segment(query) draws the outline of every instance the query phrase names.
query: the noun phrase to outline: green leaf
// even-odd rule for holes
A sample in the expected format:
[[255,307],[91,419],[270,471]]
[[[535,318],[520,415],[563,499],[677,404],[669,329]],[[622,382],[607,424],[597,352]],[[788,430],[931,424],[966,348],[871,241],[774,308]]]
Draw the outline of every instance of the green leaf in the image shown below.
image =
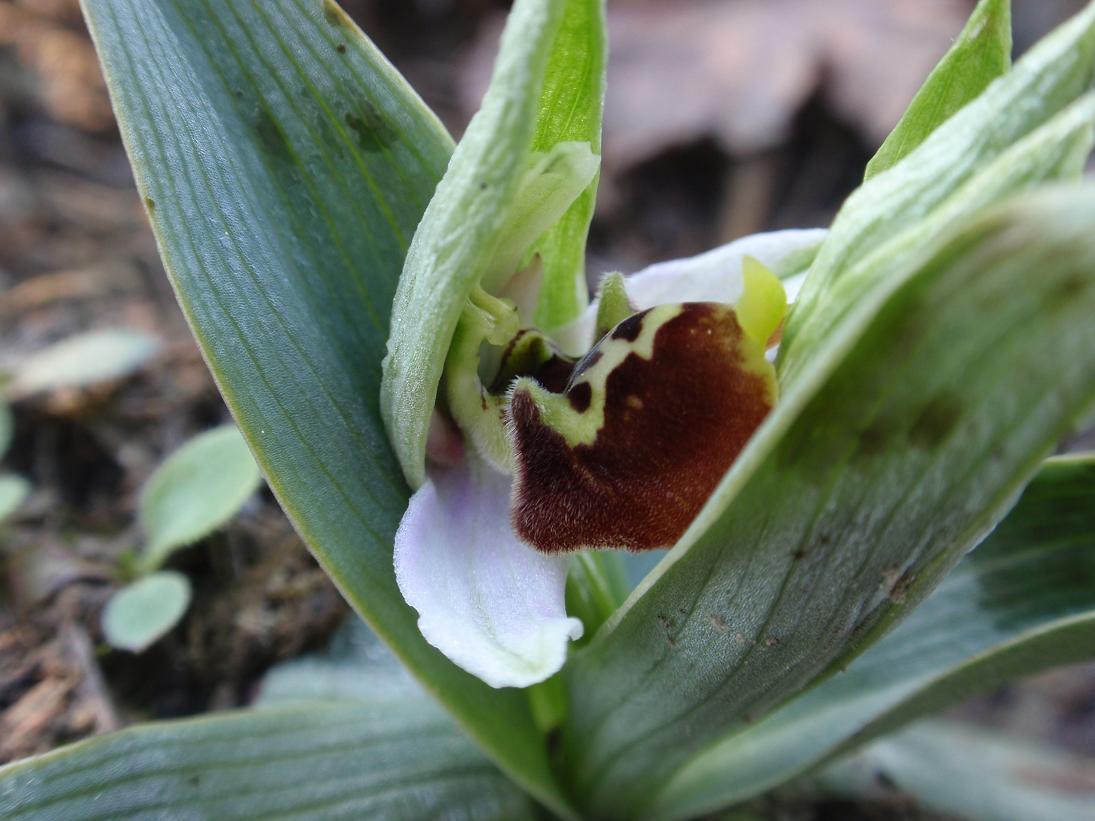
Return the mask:
[[[540,98],[537,127],[532,146],[534,151],[543,151],[560,142],[573,141],[588,143],[596,155],[600,156],[602,111],[605,88],[606,39],[603,3],[586,0],[567,0],[559,33],[547,66]],[[543,261],[543,277],[535,319],[539,327],[551,330],[573,319],[585,307],[588,295],[584,272],[586,240],[595,205],[597,183],[595,179],[574,202],[562,218],[535,246]]]
[[949,51],[931,73],[910,104],[902,118],[867,166],[865,176],[866,180],[893,166],[917,147],[943,122],[979,95],[993,80],[1007,72],[1011,63],[1012,39],[1011,0],[980,0],[966,25]]
[[136,371],[158,352],[162,343],[159,338],[137,330],[117,328],[92,331],[67,338],[31,355],[19,365],[5,391],[9,398],[19,398],[43,391],[87,386],[97,383],[121,378]]
[[659,818],[691,818],[762,793],[847,750],[864,743],[911,720],[1019,676],[1090,658],[1095,642],[1095,556],[1090,548],[1095,535],[1095,455],[1050,460],[1024,493],[1019,503],[985,542],[967,557],[907,620],[841,672],[798,697],[763,720],[731,734],[683,766],[657,798],[647,815]]
[[343,594],[503,768],[549,805],[564,808],[523,693],[495,691],[456,668],[423,640],[396,586],[391,553],[394,534],[409,495],[381,422],[378,399],[389,312],[406,247],[451,153],[451,139],[404,81],[333,2],[222,3],[211,0],[84,0],[83,7],[100,57],[136,178],[176,294],[226,400],[279,502]]
[[828,792],[855,799],[874,799],[918,807],[950,817],[976,819],[980,821],[1062,821],[1095,821],[1095,759],[1046,748],[1004,734],[953,722],[935,721],[922,724],[876,744],[823,774],[819,781]]
[[256,708],[185,721],[160,722],[134,727],[67,747],[44,756],[0,768],[0,817],[25,821],[60,818],[168,817],[173,818],[411,818],[523,819],[535,817],[529,799],[501,773],[423,692],[359,621],[342,629],[328,651],[278,665],[265,678]]
[[[781,383],[804,370],[821,336],[809,327],[835,309],[828,291],[865,256],[933,212],[969,179],[1018,140],[1055,115],[1090,88],[1095,69],[1095,3],[1090,5],[1031,49],[1009,72],[988,87],[984,93],[937,128],[920,146],[891,169],[868,180],[846,200],[816,258],[783,333],[780,349]],[[873,284],[880,285],[894,268],[876,270]]]
[[570,666],[571,717],[563,742],[568,768],[584,804],[608,815],[634,815],[687,758],[849,661],[927,594],[942,575],[1000,519],[1027,479],[1076,419],[1095,405],[1095,327],[1085,312],[1095,311],[1095,248],[1089,229],[1095,214],[1095,189],[1052,190],[1008,203],[941,239],[918,263],[892,272],[887,291],[864,301],[825,348],[817,350],[813,370],[788,391],[680,542]]
[[159,568],[174,550],[202,539],[231,519],[254,493],[261,482],[261,475],[244,439],[234,425],[225,425],[196,436],[170,455],[157,469],[142,488],[138,515],[147,540],[140,558],[140,567],[146,572]]
[[[493,292],[516,273],[507,262],[511,255],[497,253],[505,244],[512,214],[529,206],[518,197],[527,186],[526,171],[567,144],[591,142],[586,155],[600,147],[590,139],[599,132],[603,66],[603,3],[599,0],[517,0],[509,16],[489,88],[481,106],[453,154],[452,161],[414,236],[396,294],[380,401],[387,428],[409,483],[417,488],[424,480],[426,437],[446,356],[469,295],[478,284]],[[563,324],[581,309],[574,263],[584,252],[584,231],[592,206],[593,182],[569,194],[578,197],[538,247],[548,277],[540,311],[553,324]],[[566,178],[554,181],[561,188]],[[561,217],[553,212],[552,223]]]
[[0,814],[8,821],[134,817],[265,819],[407,818],[520,819],[533,817],[527,799],[429,702],[364,704],[353,702],[319,701],[134,727],[0,769]]
[[107,642],[116,648],[138,653],[143,651],[173,628],[186,612],[191,598],[191,586],[186,576],[172,571],[160,571],[147,576],[120,589],[109,600],[102,615],[102,629]]
[[13,514],[23,503],[31,492],[31,485],[23,478],[13,474],[0,474],[0,523]]
[[[800,351],[816,348],[826,338],[834,333],[860,300],[892,271],[920,256],[924,248],[952,225],[1014,193],[1035,188],[1049,181],[1079,180],[1095,140],[1095,93],[1088,93],[998,155],[925,218],[916,222],[841,273],[827,294],[824,310],[814,314],[803,328],[798,339]],[[780,371],[781,383],[793,382],[810,364],[809,356],[791,356],[783,361]]]

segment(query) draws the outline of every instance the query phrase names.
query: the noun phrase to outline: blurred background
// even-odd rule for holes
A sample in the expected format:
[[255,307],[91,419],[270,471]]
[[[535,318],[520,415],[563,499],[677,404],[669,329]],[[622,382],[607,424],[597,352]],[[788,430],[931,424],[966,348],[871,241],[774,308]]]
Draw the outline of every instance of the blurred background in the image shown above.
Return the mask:
[[[25,478],[30,492],[0,533],[0,763],[137,720],[186,714],[247,703],[262,672],[274,662],[322,644],[346,615],[346,606],[308,555],[267,491],[252,499],[229,526],[171,559],[195,584],[194,604],[177,628],[141,655],[104,650],[98,622],[119,556],[135,546],[137,491],[165,455],[194,434],[228,418],[173,298],[133,184],[94,54],[75,0],[0,0],[0,371],[11,371],[48,345],[86,331],[125,328],[143,342],[109,378],[89,385],[43,385],[13,403],[14,435],[3,468]],[[602,184],[589,252],[589,276],[695,253],[759,229],[826,225],[932,66],[961,29],[973,0],[612,0],[609,13],[611,44]],[[348,0],[347,9],[457,136],[478,105],[507,5],[493,0]],[[1095,666],[1044,675],[960,708],[967,716],[1095,755]],[[1017,53],[1083,5],[1082,0],[1014,0]]]

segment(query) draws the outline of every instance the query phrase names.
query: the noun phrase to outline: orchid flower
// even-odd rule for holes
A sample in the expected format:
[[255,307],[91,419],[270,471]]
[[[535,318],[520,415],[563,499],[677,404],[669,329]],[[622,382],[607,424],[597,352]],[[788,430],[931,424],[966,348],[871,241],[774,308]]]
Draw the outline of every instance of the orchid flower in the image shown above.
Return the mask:
[[[494,686],[525,686],[544,680],[563,666],[569,641],[582,637],[583,623],[565,612],[566,551],[588,548],[647,549],[670,546],[686,528],[776,399],[775,371],[764,354],[776,337],[787,304],[783,286],[769,269],[780,269],[819,243],[824,231],[802,230],[754,235],[693,258],[654,265],[626,279],[607,275],[595,303],[553,337],[531,327],[530,299],[495,296],[478,287],[464,308],[445,367],[445,412],[434,413],[429,438],[427,479],[412,498],[395,540],[396,579],[405,598],[418,612],[422,636],[460,666]],[[536,279],[523,272],[501,286],[500,293],[512,295]],[[589,350],[577,361],[565,351]]]
[[[381,392],[383,420],[407,482],[415,490],[394,540],[395,576],[404,599],[419,613],[418,626],[425,639],[454,662],[494,687],[526,687],[549,677],[563,666],[569,643],[600,625],[565,612],[569,552],[607,548],[642,550],[671,546],[683,534],[778,398],[777,375],[765,352],[777,341],[788,301],[779,277],[804,270],[822,232],[792,231],[750,237],[688,260],[663,263],[627,278],[609,274],[589,307],[582,265],[598,175],[603,77],[603,27],[584,20],[592,5],[524,2],[515,4],[506,25],[490,88],[455,151],[408,248],[393,307]],[[576,65],[574,49],[583,49],[588,64],[580,75],[549,71],[550,65]],[[593,39],[572,39],[581,30]]]

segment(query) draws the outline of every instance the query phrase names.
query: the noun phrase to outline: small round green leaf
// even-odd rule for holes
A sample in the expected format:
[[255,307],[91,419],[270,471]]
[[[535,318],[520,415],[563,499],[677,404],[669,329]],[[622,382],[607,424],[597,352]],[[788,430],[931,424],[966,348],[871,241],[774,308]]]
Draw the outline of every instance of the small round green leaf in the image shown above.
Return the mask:
[[2,522],[14,512],[25,500],[31,489],[29,482],[21,477],[11,474],[0,474],[0,522]]
[[201,539],[221,526],[234,516],[257,488],[261,479],[259,470],[242,436],[234,425],[226,425],[206,432],[192,439],[176,451],[155,471],[142,490],[138,515],[148,539],[142,558],[142,566],[146,571],[158,568],[172,551]]
[[31,494],[31,483],[21,476],[16,476],[10,473],[2,473],[0,477],[0,522],[9,517]]
[[168,632],[180,619],[186,611],[191,598],[191,586],[186,576],[172,570],[154,573],[119,590],[108,602],[102,617],[102,629],[107,642],[116,648],[140,653]]
[[8,397],[17,398],[44,391],[62,388],[81,387],[126,376],[136,371],[158,352],[163,342],[156,336],[132,329],[114,328],[92,331],[71,337],[51,345],[27,358],[17,369],[7,391]]

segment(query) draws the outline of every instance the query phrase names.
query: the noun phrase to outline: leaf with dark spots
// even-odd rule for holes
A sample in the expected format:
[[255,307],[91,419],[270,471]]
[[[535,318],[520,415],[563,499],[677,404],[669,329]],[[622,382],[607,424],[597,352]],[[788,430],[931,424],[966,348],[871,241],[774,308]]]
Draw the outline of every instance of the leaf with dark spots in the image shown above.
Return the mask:
[[390,145],[395,139],[395,135],[392,129],[374,109],[365,105],[356,112],[347,113],[344,118],[347,125],[355,132],[359,146],[365,151],[370,153],[380,151]]
[[267,153],[280,160],[287,160],[291,154],[284,133],[265,107],[260,107],[256,115],[255,128],[264,149]]
[[329,25],[337,28],[346,25],[346,17],[345,13],[336,3],[329,0],[324,0],[323,7],[324,18]]
[[939,446],[955,428],[962,415],[962,405],[958,400],[944,394],[933,398],[924,406],[910,429],[909,438],[912,443],[929,449]]
[[640,551],[670,545],[679,538],[775,402],[775,376],[761,346],[744,334],[731,307],[710,303],[693,303],[661,307],[628,318],[609,333],[579,366],[561,397],[526,379],[516,383],[509,409],[517,466],[513,513],[517,534],[543,552],[556,552],[588,547],[622,547]]

